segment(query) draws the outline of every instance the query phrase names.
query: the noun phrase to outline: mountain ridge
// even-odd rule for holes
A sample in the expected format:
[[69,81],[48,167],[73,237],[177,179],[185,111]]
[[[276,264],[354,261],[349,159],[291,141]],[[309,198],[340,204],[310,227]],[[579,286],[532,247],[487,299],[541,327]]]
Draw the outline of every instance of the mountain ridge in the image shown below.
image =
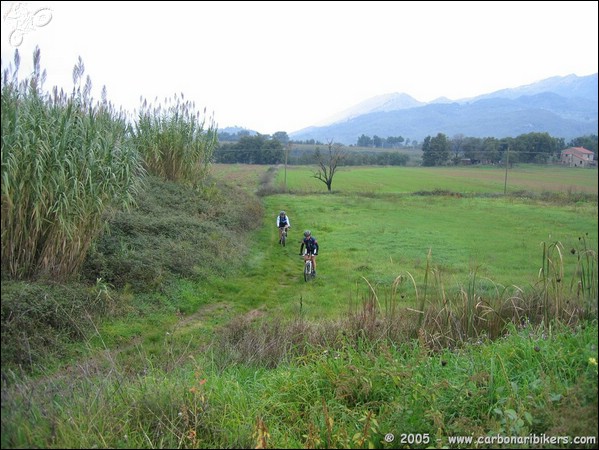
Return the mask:
[[426,136],[444,133],[450,137],[457,134],[475,137],[512,137],[531,132],[548,132],[551,136],[569,139],[590,134],[597,134],[598,122],[597,73],[585,76],[570,75],[553,77],[534,83],[513,88],[504,89],[474,97],[454,100],[441,97],[431,102],[421,102],[405,93],[384,94],[367,99],[316,125],[290,133],[290,138],[297,141],[310,140],[325,142],[331,140],[347,145],[355,144],[362,134],[369,136],[376,135],[380,137],[400,136],[421,142]]

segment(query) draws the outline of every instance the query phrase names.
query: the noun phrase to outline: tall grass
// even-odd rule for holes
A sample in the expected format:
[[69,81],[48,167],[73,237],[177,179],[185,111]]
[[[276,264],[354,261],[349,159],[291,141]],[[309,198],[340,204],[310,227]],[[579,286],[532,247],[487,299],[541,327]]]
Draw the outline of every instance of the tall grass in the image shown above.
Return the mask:
[[[471,272],[468,286],[452,297],[446,293],[441,276],[433,277],[438,293],[425,304],[424,298],[420,303],[420,318],[419,322],[420,334],[426,336],[426,345],[439,349],[447,346],[452,347],[468,341],[502,336],[510,326],[532,323],[548,329],[557,324],[575,326],[581,322],[597,319],[597,253],[588,248],[585,238],[581,238],[582,248],[570,250],[579,255],[579,265],[570,275],[565,269],[563,254],[563,246],[560,242],[542,243],[542,266],[539,272],[539,281],[528,290],[515,286],[505,287],[485,279],[485,284],[478,284],[476,271]],[[429,272],[437,274],[435,267],[431,263],[429,257],[424,278],[424,290],[426,291],[429,281]],[[569,276],[573,277],[569,288],[565,278]],[[492,290],[487,284],[492,283]]]
[[579,240],[580,248],[571,248],[570,253],[577,255],[577,264],[569,284],[567,283],[563,260],[564,248],[562,242],[555,242],[548,245],[543,241],[543,259],[539,277],[543,302],[543,311],[545,323],[549,323],[553,320],[570,320],[574,317],[579,316],[591,317],[596,316],[598,299],[597,290],[597,253],[588,246],[586,236],[581,236]]
[[165,99],[165,105],[148,103],[147,99],[143,101],[135,127],[134,140],[139,151],[143,155],[148,172],[167,180],[190,183],[194,185],[201,184],[207,173],[217,141],[216,125],[212,119],[207,120],[205,116],[205,109],[203,115],[196,111],[194,103],[185,99],[183,93],[178,97],[176,93],[172,99]]
[[[526,436],[535,435],[596,437],[576,448],[596,448],[597,400],[597,324],[591,323],[573,333],[569,327],[555,327],[552,332],[530,325],[513,329],[504,339],[467,346],[459,351],[444,351],[432,354],[416,343],[377,346],[363,339],[360,349],[348,338],[333,350],[307,346],[305,354],[271,369],[238,363],[217,364],[230,355],[218,351],[194,352],[186,364],[165,371],[147,360],[143,372],[132,373],[107,353],[92,361],[71,367],[69,376],[22,379],[7,371],[2,388],[2,448],[392,448],[383,441],[386,433],[394,433],[398,442],[403,432],[429,436],[430,442],[404,443],[404,448],[453,448],[447,436]],[[493,443],[487,448],[507,448]],[[171,351],[166,344],[161,353]],[[541,448],[534,444],[524,448]],[[573,448],[565,445],[554,448]]]
[[65,279],[77,272],[92,241],[102,229],[104,223],[103,216],[114,207],[131,205],[143,170],[137,153],[127,140],[127,124],[123,113],[115,110],[105,97],[96,103],[91,96],[91,80],[88,75],[83,86],[84,65],[80,58],[73,71],[74,90],[69,94],[54,88],[52,94],[44,93],[43,86],[45,75],[40,66],[40,51],[37,47],[33,54],[34,70],[30,78],[19,81],[20,56],[16,49],[14,63],[2,75],[2,186],[2,271],[15,278],[43,275],[59,279]]
[[598,288],[597,269],[597,252],[588,246],[587,240],[587,236],[580,236],[579,240],[581,247],[577,249],[571,249],[571,253],[576,253],[578,262],[576,272],[579,278],[573,277],[570,287],[572,290],[575,283],[577,297],[582,298],[586,314],[597,313]]
[[545,242],[542,242],[543,250],[542,266],[540,270],[540,276],[542,288],[541,294],[543,303],[543,308],[544,322],[548,325],[552,316],[559,317],[560,305],[563,301],[563,281],[564,277],[563,268],[563,246],[558,242],[554,242],[549,245]]

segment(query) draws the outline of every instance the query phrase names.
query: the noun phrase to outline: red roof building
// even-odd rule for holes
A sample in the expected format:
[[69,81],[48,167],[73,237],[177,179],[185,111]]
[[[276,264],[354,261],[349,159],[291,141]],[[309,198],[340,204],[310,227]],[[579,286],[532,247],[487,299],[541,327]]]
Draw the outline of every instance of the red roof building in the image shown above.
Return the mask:
[[571,167],[585,167],[596,166],[596,161],[594,161],[594,152],[586,149],[582,147],[572,147],[562,150],[561,155],[561,160],[562,164],[567,165]]

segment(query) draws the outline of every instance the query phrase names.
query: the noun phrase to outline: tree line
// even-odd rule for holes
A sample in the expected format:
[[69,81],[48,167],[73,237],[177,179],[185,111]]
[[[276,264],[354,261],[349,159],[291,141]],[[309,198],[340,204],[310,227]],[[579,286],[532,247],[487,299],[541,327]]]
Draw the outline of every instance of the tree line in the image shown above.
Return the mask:
[[[314,144],[313,148],[308,150],[296,148],[290,141],[285,145],[275,137],[260,134],[253,136],[245,135],[240,137],[237,142],[231,143],[219,144],[214,152],[213,159],[215,163],[234,164],[234,163],[275,165],[279,164],[300,165],[311,165],[320,163],[321,148],[328,146],[324,144]],[[398,152],[387,152],[361,151],[359,152],[345,152],[344,158],[340,161],[340,165],[354,166],[363,165],[381,165],[404,166],[409,162],[409,156]],[[344,148],[339,144],[331,144],[339,148]]]
[[473,164],[495,164],[507,162],[512,163],[528,163],[545,164],[559,161],[563,149],[570,147],[583,147],[594,152],[596,160],[598,135],[583,136],[576,138],[566,143],[563,138],[555,138],[546,133],[533,132],[517,136],[499,139],[491,137],[480,138],[457,135],[450,139],[444,133],[438,133],[435,137],[427,136],[422,143],[422,165],[429,166],[455,165],[464,163]]
[[[383,148],[389,148],[410,147],[408,146],[416,147],[419,142],[400,136],[391,136],[383,138],[376,135],[372,137],[363,134],[357,139],[356,146],[360,147]],[[315,145],[323,146],[329,145],[315,139],[299,140],[291,140],[286,131],[277,131],[271,137],[277,140],[284,144],[290,143],[294,144]],[[260,133],[250,132],[249,130],[243,129],[234,133],[222,131],[217,132],[219,141],[224,142],[235,143],[239,142],[242,138],[255,135]]]
[[[566,143],[564,139],[551,137],[548,133],[533,132],[518,136],[500,139],[492,137],[481,138],[458,135],[451,138],[442,133],[426,137],[421,144],[423,166],[457,165],[466,163],[471,164],[498,164],[503,162],[508,155],[510,163],[534,163],[541,164],[559,161],[561,150],[568,147],[583,147],[597,153],[597,135],[584,136],[576,138]],[[314,142],[314,149],[300,149],[290,140],[285,132],[277,132],[273,136],[258,134],[252,136],[247,134],[239,136],[236,142],[223,143],[218,145],[214,152],[214,162],[223,163],[271,164],[309,165],[318,163],[318,152],[325,144]],[[345,156],[339,165],[393,165],[404,166],[408,164],[410,157],[397,151],[386,151],[351,150],[347,149]],[[393,142],[397,145],[404,142],[400,137],[387,142]],[[342,144],[329,144],[343,148]]]
[[388,148],[397,148],[403,146],[417,146],[418,142],[415,140],[405,139],[401,136],[391,136],[384,138],[375,135],[372,137],[362,134],[357,141],[357,146],[360,147]]

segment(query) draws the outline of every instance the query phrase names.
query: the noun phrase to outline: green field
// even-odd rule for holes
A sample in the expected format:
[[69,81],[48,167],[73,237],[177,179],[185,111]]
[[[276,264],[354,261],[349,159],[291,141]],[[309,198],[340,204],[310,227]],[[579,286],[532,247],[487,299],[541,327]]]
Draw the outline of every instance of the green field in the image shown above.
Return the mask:
[[[505,167],[466,167],[436,168],[390,167],[340,167],[333,181],[333,190],[345,193],[409,193],[421,191],[448,190],[461,193],[472,193],[499,194],[526,191],[534,192],[587,193],[598,195],[598,183],[597,170],[554,166],[537,166],[523,164],[507,170],[507,182]],[[293,192],[297,191],[320,192],[326,190],[326,186],[311,176],[316,169],[302,166],[287,166],[287,188]],[[280,168],[277,179],[278,186],[285,186],[285,168]]]
[[[99,280],[89,299],[82,287],[3,281],[3,307],[9,299],[16,316],[3,314],[3,358],[8,332],[30,360],[32,374],[3,362],[2,448],[467,448],[449,440],[455,436],[528,438],[533,435],[589,437],[575,448],[597,448],[597,172],[545,167],[521,167],[509,172],[509,195],[504,195],[500,169],[458,168],[425,169],[356,167],[340,171],[329,194],[308,167],[288,168],[285,187],[285,167],[222,165],[213,167],[214,181],[196,198],[193,190],[154,179],[139,199],[138,210],[120,216],[115,228],[117,254],[103,260],[106,268],[135,267],[134,277],[146,277],[146,284],[131,278],[118,290]],[[308,283],[303,280],[299,245],[303,230],[310,229],[320,244],[317,279]],[[278,246],[275,219],[281,208],[288,213],[292,224],[287,247]],[[27,316],[58,324],[28,333],[29,322],[16,322]],[[86,307],[99,304],[106,313],[90,325]],[[75,337],[53,346],[39,337],[66,336],[70,331]],[[522,448],[485,441],[484,448]],[[236,190],[218,190],[221,181],[236,185]],[[69,298],[88,299],[81,310]],[[404,434],[422,441],[400,442]],[[171,266],[185,270],[168,277]]]
[[[260,250],[252,253],[247,271],[234,280],[236,295],[253,308],[264,306],[289,313],[296,310],[301,296],[303,308],[313,317],[337,315],[362,293],[375,286],[385,292],[399,275],[412,276],[417,286],[422,290],[427,270],[434,269],[436,286],[453,295],[466,289],[473,280],[482,295],[495,296],[505,288],[533,289],[540,281],[544,248],[552,248],[566,271],[566,284],[576,283],[577,255],[571,252],[580,248],[582,242],[597,250],[597,202],[551,203],[543,200],[542,194],[572,196],[578,193],[597,192],[596,171],[537,166],[512,169],[508,175],[513,182],[510,190],[536,193],[537,197],[488,195],[502,192],[504,172],[494,168],[343,168],[334,179],[332,195],[326,195],[326,186],[311,176],[312,169],[304,167],[288,168],[286,176],[290,192],[263,197],[266,214],[264,225],[254,239],[254,246]],[[301,277],[302,262],[298,254],[302,231],[309,228],[319,241],[321,252],[318,258],[318,281],[306,287]],[[286,210],[292,221],[288,247],[282,250],[276,243],[275,217],[281,209]],[[234,174],[238,180],[255,181],[257,172],[267,170],[259,167],[222,166],[217,168],[222,176]],[[413,195],[409,193],[437,190],[449,193],[445,195]],[[279,184],[285,177],[284,168],[280,167],[275,178]],[[413,293],[404,298],[416,301]]]

